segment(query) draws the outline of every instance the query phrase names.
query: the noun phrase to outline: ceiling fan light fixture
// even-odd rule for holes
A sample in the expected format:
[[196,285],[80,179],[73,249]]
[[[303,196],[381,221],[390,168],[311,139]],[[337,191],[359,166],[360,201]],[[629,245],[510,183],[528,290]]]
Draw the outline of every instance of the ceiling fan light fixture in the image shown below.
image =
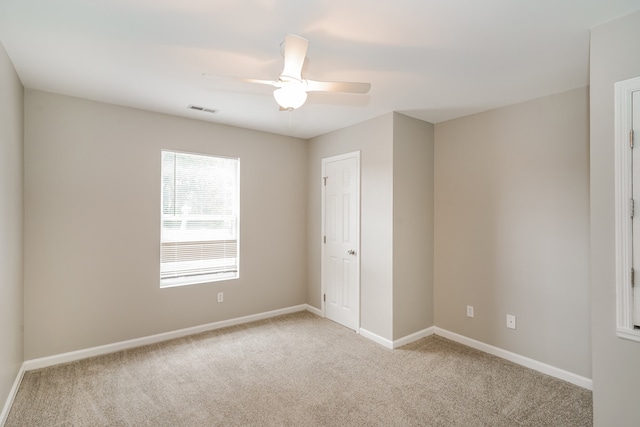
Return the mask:
[[299,108],[307,101],[307,92],[336,92],[360,94],[365,94],[369,92],[371,83],[345,82],[319,81],[311,80],[302,77],[302,70],[305,60],[309,41],[302,37],[292,34],[287,34],[282,45],[284,60],[284,67],[277,80],[241,79],[246,82],[268,85],[276,88],[273,92],[273,96],[282,111],[291,111]]
[[299,86],[288,85],[279,88],[275,90],[273,94],[276,101],[283,109],[289,110],[293,110],[298,108],[302,106],[305,102],[307,98],[307,94],[305,90]]

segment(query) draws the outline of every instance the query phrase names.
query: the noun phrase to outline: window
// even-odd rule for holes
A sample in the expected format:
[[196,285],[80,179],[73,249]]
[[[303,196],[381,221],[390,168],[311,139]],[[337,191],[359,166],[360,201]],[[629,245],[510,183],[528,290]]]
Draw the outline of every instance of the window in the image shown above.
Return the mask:
[[201,283],[235,278],[239,277],[239,159],[208,156],[168,151],[162,151],[161,240],[160,286],[165,287]]
[[626,80],[615,84],[615,192],[616,268],[617,335],[622,338],[640,342],[640,213],[640,137],[640,78]]

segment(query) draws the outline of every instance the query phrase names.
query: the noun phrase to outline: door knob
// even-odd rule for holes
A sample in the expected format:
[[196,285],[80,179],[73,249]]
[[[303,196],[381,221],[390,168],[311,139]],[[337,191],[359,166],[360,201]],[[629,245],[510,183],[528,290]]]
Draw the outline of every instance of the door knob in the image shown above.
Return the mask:
[[357,253],[353,250],[349,250],[348,253],[350,255],[354,255]]

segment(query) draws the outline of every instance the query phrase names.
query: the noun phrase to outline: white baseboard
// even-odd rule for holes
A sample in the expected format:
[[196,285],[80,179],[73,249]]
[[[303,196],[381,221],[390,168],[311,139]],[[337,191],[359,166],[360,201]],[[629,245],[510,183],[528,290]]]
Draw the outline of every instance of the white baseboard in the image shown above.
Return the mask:
[[154,335],[90,348],[46,357],[25,361],[23,366],[27,371],[70,362],[96,356],[112,353],[123,350],[156,343],[199,333],[236,325],[252,322],[286,314],[298,312],[307,310],[309,306],[305,304],[231,319]]
[[392,349],[393,349],[393,343],[392,341],[378,335],[363,328],[359,328],[359,329],[358,333],[362,336],[375,342],[387,348]]
[[25,372],[25,364],[23,363],[18,373],[5,403],[1,413],[0,414],[0,426],[4,426],[8,417],[10,410],[18,390]]
[[387,348],[391,349],[395,349],[428,336],[435,334],[435,327],[430,327],[414,333],[393,341],[380,336],[363,328],[360,328],[359,332],[362,336],[375,342]]
[[523,366],[568,382],[578,386],[589,390],[593,390],[593,380],[562,369],[535,360],[482,342],[436,327],[435,334],[451,340],[468,346],[484,352],[510,361]]
[[306,311],[308,311],[320,317],[324,317],[322,311],[322,310],[308,304],[306,304],[305,309],[306,307]]
[[430,327],[414,333],[393,341],[393,348],[395,349],[403,346],[418,340],[434,334],[435,332],[435,327]]
[[518,354],[463,336],[438,327],[430,327],[394,341],[387,339],[365,329],[361,327],[359,332],[362,336],[371,340],[389,349],[395,349],[428,336],[435,334],[459,343],[515,363],[523,366],[554,377],[589,390],[593,390],[593,380],[576,374]]

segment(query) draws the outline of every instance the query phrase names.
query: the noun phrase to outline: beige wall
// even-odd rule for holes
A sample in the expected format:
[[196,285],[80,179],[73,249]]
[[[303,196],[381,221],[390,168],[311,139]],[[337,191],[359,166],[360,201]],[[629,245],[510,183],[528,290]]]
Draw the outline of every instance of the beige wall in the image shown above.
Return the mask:
[[615,289],[614,178],[614,82],[640,76],[640,57],[637,53],[640,36],[640,11],[628,16],[594,28],[591,35],[590,103],[591,113],[591,316],[594,391],[594,418],[596,426],[637,426],[639,421],[637,399],[640,382],[640,343],[628,341],[616,337]]
[[323,158],[355,151],[361,151],[361,244],[360,248],[361,280],[361,327],[386,339],[392,339],[392,172],[392,164],[393,112],[354,126],[311,139],[309,143],[308,181],[309,231],[308,259],[309,265],[308,288],[308,303],[320,309],[320,282],[321,190],[321,164]]
[[394,112],[393,135],[393,339],[398,339],[433,326],[433,233],[434,151],[434,125]]
[[[306,257],[306,223],[307,143],[303,140],[164,115],[31,90],[26,90],[25,102],[25,358],[30,359],[87,348],[306,303]],[[217,155],[241,157],[241,279],[207,284],[159,289],[159,254],[160,152],[162,148]],[[215,303],[218,291],[224,291],[224,304]]]
[[23,163],[23,87],[2,45],[0,45],[0,260],[0,411],[8,395],[23,361],[23,258],[22,254],[23,242],[23,192],[22,185]]
[[[588,89],[583,88],[439,124],[435,128],[435,324],[439,327],[586,377],[591,378],[588,260],[589,182]],[[516,331],[505,328],[506,313],[517,316]],[[475,318],[466,317],[466,305],[475,306]]]

